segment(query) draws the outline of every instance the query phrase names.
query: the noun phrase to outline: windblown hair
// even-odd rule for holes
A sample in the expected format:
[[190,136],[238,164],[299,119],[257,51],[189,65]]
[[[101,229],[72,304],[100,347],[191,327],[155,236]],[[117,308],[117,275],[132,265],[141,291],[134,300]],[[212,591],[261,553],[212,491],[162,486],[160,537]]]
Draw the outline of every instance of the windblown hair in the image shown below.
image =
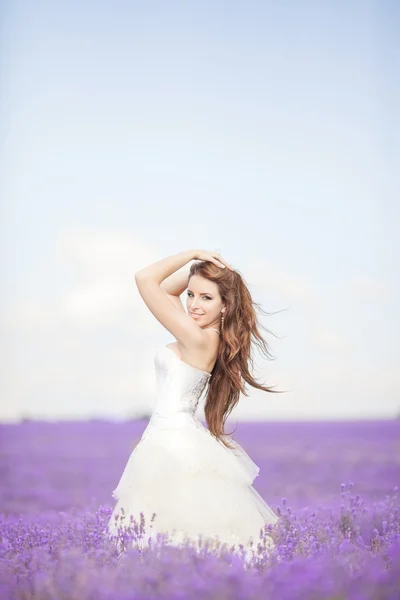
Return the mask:
[[252,336],[254,342],[268,359],[273,359],[266,342],[259,333],[258,326],[271,333],[266,328],[259,324],[255,310],[255,306],[265,314],[269,314],[262,310],[258,303],[254,302],[244,280],[237,270],[222,269],[209,261],[200,261],[191,264],[189,276],[198,275],[215,282],[218,286],[222,301],[226,306],[223,325],[220,329],[220,341],[218,355],[210,380],[209,390],[205,406],[205,416],[210,433],[227,447],[233,447],[224,439],[226,435],[224,429],[225,423],[229,415],[239,402],[240,393],[249,396],[244,382],[255,388],[272,393],[284,393],[256,381],[248,369],[248,362],[253,367],[254,363],[251,353]]

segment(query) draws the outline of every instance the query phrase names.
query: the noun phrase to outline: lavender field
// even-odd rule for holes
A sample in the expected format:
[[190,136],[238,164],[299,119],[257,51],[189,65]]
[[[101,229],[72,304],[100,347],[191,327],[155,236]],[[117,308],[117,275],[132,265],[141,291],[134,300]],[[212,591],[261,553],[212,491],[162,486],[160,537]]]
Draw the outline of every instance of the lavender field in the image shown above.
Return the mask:
[[316,599],[400,599],[400,530],[399,507],[400,457],[400,421],[309,423],[232,423],[226,428],[244,448],[261,469],[254,486],[281,518],[270,532],[276,544],[274,553],[265,552],[262,533],[251,557],[236,550],[217,551],[204,545],[202,549],[169,547],[155,544],[151,550],[132,547],[132,541],[147,533],[137,526],[121,539],[127,549],[121,553],[104,534],[114,503],[111,493],[116,486],[129,455],[147,424],[144,420],[120,424],[98,421],[75,423],[50,423],[30,422],[0,426],[0,467],[1,479],[0,502],[0,597],[20,599],[86,599],[171,598]]

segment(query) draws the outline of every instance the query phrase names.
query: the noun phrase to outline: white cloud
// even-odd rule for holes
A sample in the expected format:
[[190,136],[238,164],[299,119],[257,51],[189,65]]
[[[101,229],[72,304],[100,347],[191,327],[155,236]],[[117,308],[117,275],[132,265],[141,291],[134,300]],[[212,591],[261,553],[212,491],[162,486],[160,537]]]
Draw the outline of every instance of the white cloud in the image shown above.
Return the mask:
[[152,250],[131,236],[119,232],[96,231],[92,229],[74,228],[61,231],[57,238],[54,252],[58,271],[65,271],[66,280],[72,278],[72,284],[64,289],[62,293],[52,301],[47,297],[27,297],[22,299],[1,316],[2,325],[5,330],[41,331],[59,326],[72,326],[83,329],[98,329],[112,327],[122,323],[138,332],[155,331],[155,323],[137,292],[134,280],[134,272],[144,265],[157,260]]

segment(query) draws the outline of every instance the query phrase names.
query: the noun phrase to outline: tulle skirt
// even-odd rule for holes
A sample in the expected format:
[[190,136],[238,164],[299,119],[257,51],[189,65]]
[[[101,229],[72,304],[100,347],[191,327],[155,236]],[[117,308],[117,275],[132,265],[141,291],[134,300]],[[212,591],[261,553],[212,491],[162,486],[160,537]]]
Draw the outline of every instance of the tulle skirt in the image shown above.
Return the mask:
[[[256,548],[260,535],[261,528],[265,533],[265,526],[277,523],[278,517],[254,488],[252,484],[260,469],[237,442],[228,437],[229,442],[234,445],[234,450],[228,449],[209,432],[196,417],[182,413],[171,417],[154,414],[141,439],[131,454],[118,484],[112,495],[117,501],[108,524],[108,531],[111,536],[117,535],[117,527],[121,525],[121,520],[115,521],[116,515],[121,515],[121,507],[125,514],[125,525],[129,525],[130,516],[140,523],[140,512],[144,516],[146,524],[146,538],[151,535],[154,540],[157,533],[167,533],[170,545],[179,545],[187,538],[197,543],[200,538],[216,540],[229,546],[242,544],[247,548],[253,543]],[[274,549],[275,545],[270,535],[264,533],[268,551]]]

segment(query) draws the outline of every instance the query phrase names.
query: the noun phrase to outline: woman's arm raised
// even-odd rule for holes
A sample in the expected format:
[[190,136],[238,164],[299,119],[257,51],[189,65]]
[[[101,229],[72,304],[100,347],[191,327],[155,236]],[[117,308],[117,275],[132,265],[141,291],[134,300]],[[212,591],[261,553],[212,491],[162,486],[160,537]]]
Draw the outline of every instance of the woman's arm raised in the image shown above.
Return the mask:
[[180,297],[182,293],[186,290],[188,286],[189,276],[189,271],[181,269],[174,273],[161,282],[160,286],[162,290],[166,293],[171,302],[181,311],[185,312],[185,310]]
[[160,285],[165,279],[192,260],[196,258],[197,250],[188,250],[175,255],[169,256],[158,261],[136,272],[135,273],[135,280],[142,279],[149,279]]
[[163,280],[169,277],[188,262],[196,257],[196,250],[190,250],[175,255],[164,258],[135,273],[135,281],[140,294],[146,305],[159,322],[184,346],[188,348],[204,345],[207,341],[206,335],[190,316],[172,300],[164,290]]
[[164,291],[170,295],[178,297],[185,291],[188,286],[189,276],[189,271],[181,269],[169,276],[161,282],[161,286]]

